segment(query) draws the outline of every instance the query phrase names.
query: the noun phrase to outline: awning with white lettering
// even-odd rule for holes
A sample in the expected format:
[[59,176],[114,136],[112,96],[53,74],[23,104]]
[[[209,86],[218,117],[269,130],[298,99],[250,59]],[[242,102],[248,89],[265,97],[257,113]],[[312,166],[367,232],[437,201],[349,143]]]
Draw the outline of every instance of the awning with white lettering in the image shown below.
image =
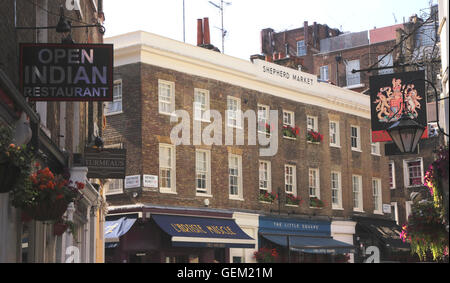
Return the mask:
[[232,248],[255,248],[255,240],[246,234],[236,223],[233,219],[208,218],[204,217],[169,215],[152,215],[152,218],[163,231],[171,236],[172,244],[173,246],[184,247],[209,247]]
[[319,237],[303,236],[291,235],[269,234],[261,234],[261,236],[271,242],[281,246],[288,247],[290,250],[307,253],[322,254],[334,254],[355,253],[355,247],[349,244],[335,240],[331,237]]

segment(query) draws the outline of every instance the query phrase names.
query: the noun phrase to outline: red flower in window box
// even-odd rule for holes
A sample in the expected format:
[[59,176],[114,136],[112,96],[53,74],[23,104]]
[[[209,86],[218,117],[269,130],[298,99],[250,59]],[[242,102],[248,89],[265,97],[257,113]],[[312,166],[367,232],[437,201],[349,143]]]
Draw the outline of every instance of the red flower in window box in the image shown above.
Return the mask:
[[289,125],[284,125],[282,130],[283,134],[283,136],[287,137],[296,138],[299,134],[300,128],[297,126],[293,127]]
[[295,196],[292,194],[286,194],[286,204],[291,205],[300,205],[302,201],[302,198],[299,196]]
[[322,142],[323,140],[323,135],[318,132],[316,132],[312,130],[308,130],[307,135],[307,141],[318,143]]

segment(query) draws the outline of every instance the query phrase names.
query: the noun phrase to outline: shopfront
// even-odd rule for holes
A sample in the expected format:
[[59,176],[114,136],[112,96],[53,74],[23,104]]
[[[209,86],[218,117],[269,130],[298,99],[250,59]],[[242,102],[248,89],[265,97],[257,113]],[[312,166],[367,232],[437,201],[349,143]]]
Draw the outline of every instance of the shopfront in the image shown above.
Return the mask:
[[241,229],[236,223],[231,214],[223,215],[215,213],[209,215],[205,212],[198,211],[187,214],[169,210],[161,211],[144,209],[139,213],[122,214],[108,217],[105,226],[106,254],[106,262],[115,262],[129,263],[133,262],[152,263],[212,263],[217,262],[226,263],[230,262],[230,249],[254,249],[256,241]]
[[354,252],[354,246],[350,244],[333,239],[331,235],[331,222],[290,218],[282,218],[261,216],[259,220],[259,248],[265,248],[274,249],[278,252],[277,262],[339,262],[348,260],[348,255]]

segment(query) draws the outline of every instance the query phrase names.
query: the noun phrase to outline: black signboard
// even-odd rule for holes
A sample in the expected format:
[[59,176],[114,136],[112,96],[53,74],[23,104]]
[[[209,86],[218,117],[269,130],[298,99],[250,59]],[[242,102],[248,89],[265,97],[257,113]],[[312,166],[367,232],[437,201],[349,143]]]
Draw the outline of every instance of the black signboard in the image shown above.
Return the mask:
[[113,179],[124,179],[126,174],[126,149],[107,149],[85,148],[84,162],[86,167],[88,167],[88,172],[87,177],[90,178]]
[[[402,114],[404,109],[403,96],[406,102],[407,111],[409,118],[413,119],[420,124],[427,128],[427,108],[425,86],[425,71],[418,71],[414,72],[398,73],[370,77],[371,114],[372,128],[372,142],[387,142],[392,140],[385,130],[398,121]],[[428,134],[427,129],[421,138],[427,138]]]
[[20,87],[23,95],[33,101],[113,101],[113,44],[36,44],[22,43],[20,46]]

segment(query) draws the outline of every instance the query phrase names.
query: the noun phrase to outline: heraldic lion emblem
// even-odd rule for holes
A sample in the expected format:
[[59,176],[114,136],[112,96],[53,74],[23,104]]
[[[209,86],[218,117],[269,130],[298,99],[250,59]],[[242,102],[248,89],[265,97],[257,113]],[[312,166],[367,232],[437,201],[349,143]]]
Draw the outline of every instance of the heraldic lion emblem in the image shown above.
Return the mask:
[[381,88],[377,95],[377,99],[372,103],[377,104],[376,109],[377,115],[380,122],[395,122],[402,116],[404,108],[403,95],[405,99],[407,111],[407,115],[412,119],[416,119],[419,115],[417,111],[421,106],[419,101],[423,99],[416,91],[414,84],[402,85],[401,79],[394,78],[392,81],[392,87],[385,87]]

